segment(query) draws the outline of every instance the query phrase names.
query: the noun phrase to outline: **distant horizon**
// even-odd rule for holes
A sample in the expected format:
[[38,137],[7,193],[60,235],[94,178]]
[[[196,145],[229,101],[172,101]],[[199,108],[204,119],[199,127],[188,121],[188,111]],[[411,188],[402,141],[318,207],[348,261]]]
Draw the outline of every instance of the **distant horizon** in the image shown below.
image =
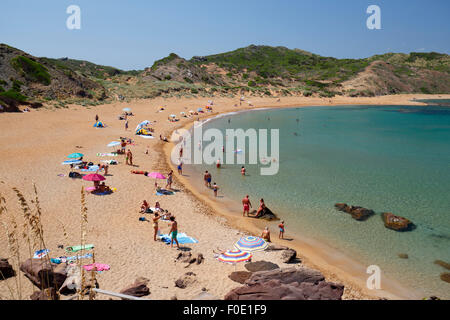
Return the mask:
[[[90,60],[68,56],[54,57],[56,56],[39,56],[35,55],[31,52],[26,51],[20,48],[15,47],[10,45],[6,43],[0,43],[0,44],[4,44],[27,53],[38,58],[63,59],[67,58],[71,60],[84,61],[96,64],[97,65],[106,67],[110,67],[124,71],[141,71],[152,66],[155,62],[168,56],[173,53],[186,60],[189,60],[196,56],[200,57],[207,56],[207,55],[196,54],[188,58],[182,56],[176,52],[168,52],[167,55],[160,57],[153,61],[147,66],[143,68],[137,69],[124,69],[117,67],[113,65],[109,65],[102,63],[100,63]],[[376,55],[391,54],[400,54],[421,53],[429,53],[434,52],[434,53],[450,55],[450,54],[446,52],[430,51],[411,51],[409,52],[391,52],[375,53],[371,55],[366,57],[356,58],[351,58],[343,57],[339,58],[331,56],[320,56],[329,58],[344,59],[366,59]],[[208,55],[220,54],[234,51],[240,49],[249,47],[253,45],[257,46],[280,47],[286,48],[290,50],[300,50],[314,54],[318,55],[317,53],[301,49],[302,48],[290,48],[286,46],[278,45],[277,46],[266,44],[260,44],[256,45],[254,44],[250,44],[243,47],[236,48],[229,51],[213,53]]]
[[[450,21],[447,16],[450,11],[450,1],[438,0],[427,2],[416,0],[350,0],[343,2],[324,0],[309,1],[303,0],[280,0],[275,2],[267,0],[230,0],[225,3],[202,0],[164,2],[137,0],[127,3],[114,0],[99,0],[95,1],[81,0],[49,0],[38,2],[23,0],[2,0],[2,11],[6,17],[0,20],[0,41],[35,56],[54,58],[68,57],[125,70],[142,70],[172,52],[188,59],[194,55],[204,56],[231,51],[253,44],[298,48],[321,56],[352,59],[360,59],[383,53],[437,52],[450,54],[450,32]],[[373,4],[380,8],[380,28],[370,29],[367,24],[371,13],[367,11]],[[80,9],[80,29],[71,29],[66,25],[72,15],[69,9],[74,4]]]

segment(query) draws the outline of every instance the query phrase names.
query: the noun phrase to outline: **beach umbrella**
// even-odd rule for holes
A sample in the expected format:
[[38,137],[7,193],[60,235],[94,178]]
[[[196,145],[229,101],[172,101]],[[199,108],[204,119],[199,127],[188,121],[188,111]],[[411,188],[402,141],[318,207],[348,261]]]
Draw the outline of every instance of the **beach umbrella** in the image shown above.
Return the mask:
[[265,250],[268,246],[268,243],[263,239],[259,237],[249,236],[248,237],[244,237],[238,240],[234,245],[235,248],[246,252],[254,252],[261,251]]
[[67,157],[71,159],[78,159],[83,157],[84,155],[80,153],[73,153],[67,156]]
[[222,262],[227,263],[234,264],[251,260],[252,256],[252,254],[237,249],[235,250],[229,250],[219,255],[217,259]]
[[157,179],[166,179],[166,177],[162,174],[158,172],[153,172],[149,174],[148,173],[148,177],[154,178]]
[[62,164],[62,165],[66,165],[79,164],[83,162],[80,160],[68,160],[66,162],[65,160]]
[[99,174],[88,174],[90,175],[83,176],[83,178],[81,179],[88,181],[103,181],[107,179],[103,176]]
[[130,112],[131,110],[131,109],[127,107],[128,108],[124,108],[123,111],[126,112]]
[[112,147],[119,146],[121,143],[117,141],[114,141],[112,142],[107,145],[108,147]]

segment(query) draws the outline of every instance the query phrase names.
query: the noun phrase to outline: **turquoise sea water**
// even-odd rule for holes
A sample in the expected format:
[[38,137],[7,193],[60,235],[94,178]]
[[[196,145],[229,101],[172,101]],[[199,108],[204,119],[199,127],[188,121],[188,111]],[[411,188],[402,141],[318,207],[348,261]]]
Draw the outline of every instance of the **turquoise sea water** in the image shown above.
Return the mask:
[[[286,222],[288,232],[319,239],[328,243],[368,265],[378,265],[382,272],[419,291],[425,296],[435,295],[450,299],[450,284],[440,280],[440,273],[449,271],[433,263],[437,259],[450,262],[450,108],[435,106],[420,107],[402,106],[344,106],[340,107],[314,107],[277,110],[261,110],[226,116],[205,123],[202,129],[215,128],[223,131],[228,128],[280,129],[280,148],[279,173],[274,176],[260,176],[259,165],[246,165],[248,176],[240,177],[240,165],[226,165],[218,171],[214,166],[190,165],[188,169],[199,175],[206,169],[212,171],[213,179],[220,187],[220,193],[239,202],[245,194],[249,194],[255,208],[260,198],[264,198],[267,205]],[[385,228],[380,216],[380,212],[390,212],[411,219],[418,227],[413,231],[400,233]],[[353,220],[350,215],[335,210],[333,206],[337,201],[373,209],[378,214],[363,222]],[[399,259],[398,253],[409,254],[409,259]]]

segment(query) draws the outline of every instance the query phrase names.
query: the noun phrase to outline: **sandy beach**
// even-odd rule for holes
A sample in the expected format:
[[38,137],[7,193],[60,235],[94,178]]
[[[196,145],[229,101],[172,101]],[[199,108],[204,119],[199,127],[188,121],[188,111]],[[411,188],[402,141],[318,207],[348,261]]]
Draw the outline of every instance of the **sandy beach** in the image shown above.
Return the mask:
[[[43,109],[25,113],[0,113],[0,192],[6,199],[8,211],[0,217],[0,221],[9,224],[13,218],[21,229],[23,222],[20,206],[12,188],[16,186],[29,200],[34,199],[33,182],[36,186],[43,213],[44,237],[52,258],[66,254],[59,246],[78,245],[80,240],[80,194],[82,186],[91,188],[92,182],[67,177],[69,169],[61,164],[69,153],[79,152],[84,154],[84,159],[96,164],[109,159],[117,160],[119,165],[110,165],[106,184],[118,190],[111,195],[101,196],[86,194],[88,213],[87,243],[95,244],[95,261],[110,265],[111,269],[98,274],[99,288],[118,292],[141,276],[149,279],[150,299],[193,299],[204,289],[220,300],[232,289],[241,285],[227,278],[232,271],[245,270],[243,263],[234,266],[218,262],[213,255],[213,249],[232,249],[234,241],[246,234],[260,235],[263,222],[240,217],[223,205],[199,191],[184,177],[180,177],[168,159],[174,144],[160,141],[159,135],[170,137],[174,130],[191,126],[193,121],[235,111],[257,108],[278,108],[333,105],[423,105],[412,99],[450,99],[450,95],[431,95],[413,94],[362,98],[338,97],[330,98],[282,97],[280,101],[275,98],[249,98],[251,105],[245,102],[239,107],[239,98],[181,98],[138,100],[128,103],[115,103],[92,107],[74,106],[64,109]],[[364,266],[337,251],[329,245],[308,239],[297,238],[289,244],[278,239],[274,231],[272,237],[274,242],[294,248],[305,266],[320,270],[328,280],[346,285],[343,299],[412,299],[423,298],[391,279],[383,283],[382,290],[368,290],[365,285],[367,277]],[[162,207],[176,216],[180,231],[197,239],[199,243],[183,245],[194,255],[201,253],[206,257],[204,263],[186,268],[184,263],[174,262],[179,251],[159,241],[154,242],[151,223],[139,221],[139,208],[144,198],[152,207],[158,200]],[[172,196],[156,196],[154,188],[154,179],[130,173],[130,170],[168,172],[170,167],[175,171],[173,188],[179,190]],[[109,157],[98,157],[97,153],[114,151],[106,145],[120,137],[129,137],[136,143],[128,147],[133,153],[133,166],[125,165],[125,156]],[[167,120],[169,115],[204,107],[209,99],[214,101],[213,112],[179,120],[174,123]],[[156,139],[144,139],[134,134],[134,127],[144,120],[152,121]],[[293,266],[282,263],[280,251],[255,253],[253,261],[263,260],[275,262],[281,267]],[[188,271],[196,273],[196,282],[186,289],[175,288],[174,282]],[[0,299],[11,299],[11,294],[7,286],[14,287],[14,277],[0,282]],[[8,242],[3,229],[0,233],[0,258],[9,258]],[[129,118],[129,129],[125,132],[124,121],[117,120],[124,107],[130,107],[135,115]],[[21,275],[22,296],[27,300],[34,290],[29,280]],[[25,242],[21,241],[21,256],[28,258],[29,252]],[[96,114],[107,128],[93,128]],[[161,232],[167,234],[169,230],[167,222],[160,221]],[[97,299],[110,299],[106,296],[99,295]]]

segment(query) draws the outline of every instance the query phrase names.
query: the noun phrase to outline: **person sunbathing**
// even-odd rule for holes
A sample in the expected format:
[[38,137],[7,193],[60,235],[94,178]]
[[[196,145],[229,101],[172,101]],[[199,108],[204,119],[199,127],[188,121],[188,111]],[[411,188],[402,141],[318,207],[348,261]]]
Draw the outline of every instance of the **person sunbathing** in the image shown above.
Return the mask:
[[140,213],[146,213],[149,208],[149,205],[146,200],[143,200],[143,202],[141,206]]
[[160,203],[157,201],[155,205],[155,210],[159,211],[163,211],[160,206]]

